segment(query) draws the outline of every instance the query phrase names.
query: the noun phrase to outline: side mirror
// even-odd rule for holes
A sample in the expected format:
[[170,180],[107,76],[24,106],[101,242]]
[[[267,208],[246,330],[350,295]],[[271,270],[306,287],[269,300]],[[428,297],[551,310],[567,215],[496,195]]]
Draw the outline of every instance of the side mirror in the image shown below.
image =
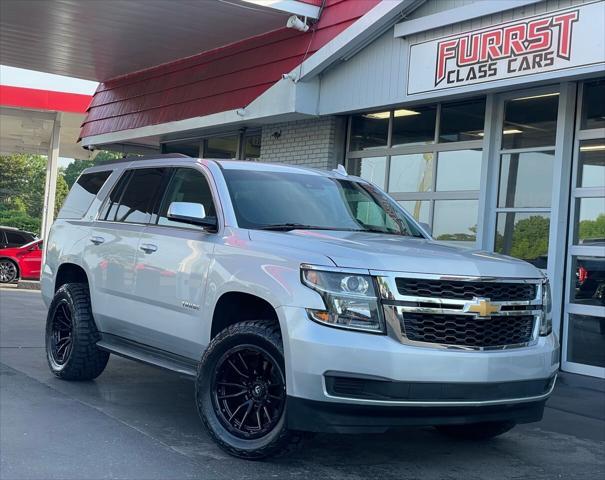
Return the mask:
[[172,202],[169,207],[167,214],[167,218],[174,221],[215,229],[217,226],[217,222],[216,218],[206,217],[205,207],[202,204],[189,202]]
[[427,223],[423,222],[419,222],[420,226],[427,232],[432,236],[432,230],[431,226]]

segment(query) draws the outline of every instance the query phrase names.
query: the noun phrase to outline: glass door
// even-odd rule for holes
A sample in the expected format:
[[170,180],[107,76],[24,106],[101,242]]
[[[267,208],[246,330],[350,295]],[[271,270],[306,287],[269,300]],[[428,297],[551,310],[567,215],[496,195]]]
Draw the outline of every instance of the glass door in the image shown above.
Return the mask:
[[605,79],[580,84],[575,139],[570,207],[568,248],[566,258],[566,284],[564,316],[562,369],[567,371],[605,378]]

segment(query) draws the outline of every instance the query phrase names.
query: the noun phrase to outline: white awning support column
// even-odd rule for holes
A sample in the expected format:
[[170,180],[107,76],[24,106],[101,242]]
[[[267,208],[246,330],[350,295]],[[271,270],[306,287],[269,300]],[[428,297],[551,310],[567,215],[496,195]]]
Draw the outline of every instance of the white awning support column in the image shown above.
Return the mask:
[[58,163],[61,127],[62,113],[57,111],[55,118],[51,137],[49,147],[47,162],[44,198],[44,203],[42,217],[41,238],[46,242],[50,228],[54,220],[54,214],[57,178],[58,172]]

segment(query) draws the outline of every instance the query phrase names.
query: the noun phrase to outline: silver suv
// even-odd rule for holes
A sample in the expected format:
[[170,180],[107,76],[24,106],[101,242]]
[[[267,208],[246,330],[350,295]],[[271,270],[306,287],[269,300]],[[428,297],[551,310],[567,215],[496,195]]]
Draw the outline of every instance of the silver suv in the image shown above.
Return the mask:
[[540,271],[526,262],[481,251],[466,250],[435,242],[398,204],[374,185],[340,171],[329,172],[282,165],[184,158],[173,156],[118,163],[87,169],[75,184],[49,236],[41,284],[48,311],[45,346],[51,372],[66,380],[90,380],[102,374],[111,352],[190,376],[195,382],[195,398],[200,417],[214,440],[230,454],[249,459],[268,457],[300,442],[307,432],[381,432],[404,425],[432,425],[448,435],[470,438],[488,438],[506,432],[517,423],[540,421],[558,369],[558,343],[551,326],[549,285]]

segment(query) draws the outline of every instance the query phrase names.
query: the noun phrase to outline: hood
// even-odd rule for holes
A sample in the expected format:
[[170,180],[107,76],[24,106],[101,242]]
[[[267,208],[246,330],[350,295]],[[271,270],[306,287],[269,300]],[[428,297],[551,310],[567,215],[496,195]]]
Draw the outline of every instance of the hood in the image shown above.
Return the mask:
[[523,278],[541,278],[542,274],[537,268],[526,262],[513,258],[478,250],[471,250],[424,239],[383,234],[359,232],[304,230],[295,230],[288,232],[277,232],[250,230],[250,240],[283,246],[286,245],[296,251],[311,251],[328,256],[337,266],[382,271],[392,271],[428,274]]

